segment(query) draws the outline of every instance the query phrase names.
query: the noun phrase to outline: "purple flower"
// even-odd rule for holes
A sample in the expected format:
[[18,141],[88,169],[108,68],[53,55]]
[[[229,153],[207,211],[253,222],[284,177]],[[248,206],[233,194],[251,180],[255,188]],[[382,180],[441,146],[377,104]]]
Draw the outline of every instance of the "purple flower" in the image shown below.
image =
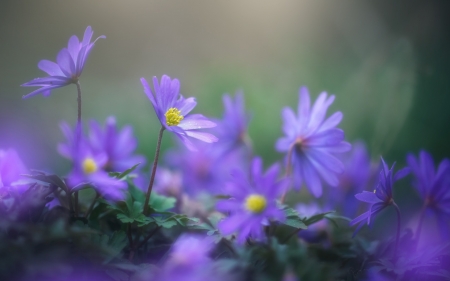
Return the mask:
[[292,175],[294,182],[294,187],[299,188],[304,182],[306,186],[315,197],[320,197],[322,194],[322,184],[320,178],[323,178],[330,186],[337,186],[339,182],[337,175],[343,172],[344,167],[341,161],[333,155],[336,153],[341,153],[350,150],[351,145],[344,141],[344,133],[341,129],[335,128],[340,122],[343,116],[342,112],[336,112],[324,121],[327,110],[334,100],[334,95],[327,98],[327,93],[321,93],[311,109],[309,92],[306,87],[301,87],[299,93],[298,116],[289,108],[283,108],[282,114],[284,121],[283,129],[285,136],[279,139],[276,144],[276,149],[281,152],[287,152],[288,167],[292,166]]
[[444,237],[449,237],[448,223],[450,215],[450,163],[449,159],[442,160],[436,171],[434,165],[433,159],[431,155],[425,151],[421,151],[417,160],[411,153],[407,157],[407,162],[413,173],[414,177],[414,181],[413,185],[424,201],[424,207],[433,213],[436,217],[438,221],[438,224]]
[[141,163],[141,167],[145,162],[145,158],[140,155],[132,155],[137,146],[137,141],[133,134],[133,130],[131,126],[125,126],[122,130],[118,131],[116,124],[116,119],[111,116],[106,119],[106,125],[104,131],[101,127],[99,123],[93,120],[89,123],[89,142],[92,148],[95,153],[104,153],[107,157],[107,161],[104,169],[108,171],[123,171],[131,167],[136,164]]
[[170,281],[174,280],[185,281],[210,281],[213,275],[215,280],[229,280],[222,274],[215,269],[213,261],[208,255],[213,246],[212,240],[207,237],[203,237],[191,235],[182,235],[173,245],[168,259],[162,268],[160,273],[156,279],[163,281]]
[[355,231],[355,235],[364,224],[363,221],[367,220],[367,224],[370,226],[371,218],[386,207],[395,204],[392,190],[394,182],[406,176],[411,170],[407,167],[400,170],[394,175],[393,168],[394,170],[395,162],[392,166],[390,170],[382,157],[381,159],[382,164],[377,186],[373,192],[364,191],[355,195],[356,198],[361,201],[370,204],[369,210],[354,219],[350,223],[350,227],[356,224],[360,224]]
[[228,94],[223,96],[223,101],[225,110],[222,119],[218,121],[218,125],[216,130],[219,140],[216,146],[225,152],[225,153],[233,149],[243,147],[247,145],[251,145],[248,135],[248,126],[250,119],[250,115],[245,110],[245,106],[243,94],[242,92],[236,92],[234,99]]
[[257,157],[252,162],[250,174],[251,178],[248,177],[248,173],[240,170],[233,170],[233,181],[226,185],[226,195],[231,195],[230,199],[218,202],[216,207],[219,211],[231,213],[230,217],[223,220],[219,223],[219,229],[225,236],[236,231],[239,231],[237,241],[242,244],[248,237],[258,240],[264,240],[264,234],[263,226],[269,224],[269,220],[274,219],[282,222],[285,218],[284,213],[277,207],[276,200],[285,190],[288,181],[285,179],[277,181],[280,168],[278,164],[272,165],[264,175],[263,171],[263,167],[261,158]]
[[[105,198],[115,201],[121,200],[125,198],[124,190],[126,187],[126,183],[117,179],[109,177],[108,173],[103,170],[108,160],[107,155],[103,152],[96,152],[90,147],[89,143],[81,133],[81,126],[78,126],[72,131],[68,125],[64,123],[61,126],[66,137],[68,139],[68,143],[59,145],[58,147],[59,153],[73,161],[73,168],[68,177],[68,183],[70,188],[75,191],[87,186],[91,186],[100,194]],[[77,130],[80,140],[76,141]]]
[[216,142],[217,138],[211,134],[197,131],[199,129],[211,128],[217,125],[200,114],[195,114],[187,115],[196,105],[195,99],[191,97],[186,99],[179,93],[180,85],[178,79],[171,79],[168,75],[163,75],[161,79],[161,83],[158,83],[157,77],[153,77],[154,95],[146,80],[141,77],[141,82],[144,88],[144,91],[150,100],[153,106],[157,116],[163,127],[167,130],[172,132],[191,150],[196,150],[196,148],[188,138],[191,137],[209,143]]
[[103,35],[91,42],[91,40],[93,33],[92,29],[89,25],[85,31],[84,36],[82,41],[79,40],[77,36],[73,35],[69,40],[67,48],[63,48],[58,54],[56,59],[56,63],[48,60],[42,60],[38,63],[38,67],[49,75],[48,77],[40,78],[36,78],[20,86],[31,87],[42,87],[22,97],[25,99],[35,95],[41,93],[45,96],[49,96],[51,89],[63,87],[72,83],[76,83],[82,72],[86,61],[96,41],[101,38],[107,38]]

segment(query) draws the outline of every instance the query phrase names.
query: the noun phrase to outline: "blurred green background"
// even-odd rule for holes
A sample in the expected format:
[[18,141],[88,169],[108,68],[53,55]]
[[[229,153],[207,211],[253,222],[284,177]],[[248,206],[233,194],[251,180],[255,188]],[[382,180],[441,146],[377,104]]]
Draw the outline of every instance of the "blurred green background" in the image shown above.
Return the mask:
[[[91,25],[95,36],[106,35],[107,39],[98,41],[90,56],[80,81],[83,89],[83,120],[96,118],[103,123],[107,116],[116,115],[120,125],[132,124],[139,141],[138,151],[152,160],[159,125],[150,103],[144,94],[139,79],[166,74],[180,79],[183,95],[197,97],[198,105],[195,112],[216,117],[222,116],[222,94],[243,90],[247,105],[253,116],[250,128],[256,151],[269,162],[279,160],[282,156],[274,151],[274,143],[281,134],[281,109],[285,106],[297,107],[298,90],[301,85],[308,86],[314,99],[322,90],[337,95],[330,112],[340,110],[344,113],[343,128],[349,141],[361,139],[367,142],[373,158],[383,155],[390,161],[404,162],[406,153],[427,149],[439,160],[450,155],[449,136],[450,111],[448,105],[450,98],[450,32],[449,1],[236,1],[86,1],[26,1],[1,0],[0,16],[0,148],[15,147],[28,167],[66,173],[70,165],[57,154],[56,144],[64,140],[58,125],[62,119],[74,124],[76,117],[76,89],[74,85],[54,90],[51,97],[36,96],[27,100],[21,100],[22,95],[32,92],[32,88],[21,88],[20,84],[46,75],[36,67],[40,59],[54,60],[60,49],[66,46],[71,35],[82,36],[86,26]],[[166,150],[171,144],[167,135],[164,144]]]

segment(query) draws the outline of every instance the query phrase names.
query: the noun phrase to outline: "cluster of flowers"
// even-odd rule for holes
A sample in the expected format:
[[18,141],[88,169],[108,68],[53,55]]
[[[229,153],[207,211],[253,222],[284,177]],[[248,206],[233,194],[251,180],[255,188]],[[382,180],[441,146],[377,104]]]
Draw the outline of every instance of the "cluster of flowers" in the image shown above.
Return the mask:
[[[176,211],[201,216],[212,209],[200,203],[205,195],[210,202],[217,194],[221,198],[212,210],[221,212],[224,217],[217,225],[221,235],[230,237],[241,245],[249,241],[267,242],[267,226],[281,223],[287,219],[281,205],[290,189],[298,190],[304,185],[313,197],[323,199],[322,207],[315,203],[297,205],[297,211],[304,216],[310,216],[325,210],[336,210],[344,216],[355,217],[349,225],[359,225],[355,231],[374,220],[374,215],[390,205],[395,207],[400,218],[400,211],[393,197],[394,183],[412,171],[414,178],[414,186],[423,200],[423,209],[416,235],[418,236],[425,212],[429,210],[435,214],[444,240],[448,240],[448,221],[450,214],[450,167],[448,158],[442,161],[436,171],[432,157],[425,151],[420,152],[418,159],[412,154],[407,156],[408,167],[394,173],[394,165],[390,168],[382,158],[379,170],[373,167],[363,142],[356,142],[353,146],[344,140],[344,131],[337,128],[344,115],[339,111],[326,118],[328,109],[335,97],[324,92],[319,95],[312,105],[307,87],[300,88],[297,114],[290,107],[282,110],[284,136],[280,137],[275,145],[276,150],[285,154],[284,164],[275,163],[264,171],[262,158],[253,155],[252,145],[247,131],[251,116],[246,112],[242,92],[234,96],[226,95],[222,98],[225,110],[222,119],[211,120],[200,114],[189,114],[197,104],[195,98],[186,98],[181,95],[179,81],[163,74],[162,79],[153,78],[153,89],[144,78],[140,79],[143,89],[150,101],[161,124],[158,145],[149,184],[143,169],[137,168],[135,182],[149,197],[154,185],[157,192],[177,198]],[[72,170],[67,177],[66,183],[70,193],[75,193],[84,188],[92,187],[100,197],[112,201],[126,200],[127,182],[110,176],[107,172],[121,172],[138,163],[142,166],[146,161],[142,155],[135,155],[137,143],[130,126],[118,130],[115,117],[109,117],[104,128],[96,121],[90,121],[88,136],[83,133],[81,116],[73,129],[66,122],[60,126],[68,142],[58,145],[59,153],[73,162]],[[81,96],[79,79],[89,54],[98,38],[91,43],[92,29],[88,27],[81,42],[75,35],[71,37],[67,47],[59,52],[56,63],[44,60],[37,65],[50,76],[43,78],[37,78],[22,85],[42,87],[23,97],[27,98],[40,93],[47,96],[52,89],[75,83]],[[209,276],[213,275],[220,279],[221,273],[216,272],[212,261],[208,256],[213,243],[208,237],[192,236],[182,236],[172,247],[170,257],[160,271],[158,278],[164,280],[210,280]],[[11,149],[0,152],[0,187],[4,199],[12,192],[23,192],[30,185],[20,176],[28,172],[15,151]],[[160,144],[164,130],[172,133],[179,141],[178,147],[167,152],[164,159],[165,167],[157,169]],[[305,239],[315,237],[313,228],[299,233]],[[370,205],[367,211],[360,214],[361,209],[355,198]],[[46,206],[51,207],[66,203],[56,197]],[[327,225],[318,223],[314,231],[324,230]],[[374,180],[374,171],[380,172],[378,178]],[[201,130],[210,128],[210,134]],[[369,187],[374,181],[375,189]],[[143,208],[146,214],[147,201]]]

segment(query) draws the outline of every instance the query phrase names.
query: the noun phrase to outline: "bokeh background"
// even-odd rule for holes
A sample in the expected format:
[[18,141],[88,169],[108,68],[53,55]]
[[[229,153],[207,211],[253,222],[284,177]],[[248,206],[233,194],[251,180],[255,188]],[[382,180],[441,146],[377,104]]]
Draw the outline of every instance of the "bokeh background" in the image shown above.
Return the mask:
[[[58,155],[55,145],[64,140],[58,125],[63,119],[74,125],[76,118],[76,86],[55,89],[49,99],[39,95],[24,101],[20,98],[33,89],[19,87],[23,82],[46,75],[36,67],[40,59],[55,60],[57,52],[66,45],[71,35],[82,36],[86,26],[91,25],[95,36],[106,35],[107,39],[98,41],[90,56],[80,81],[83,89],[83,120],[96,119],[102,122],[110,115],[115,115],[120,125],[131,124],[139,141],[138,151],[152,160],[159,125],[150,103],[144,94],[139,79],[166,74],[180,79],[183,95],[197,97],[198,105],[195,111],[214,118],[222,115],[222,94],[242,90],[253,117],[249,130],[257,152],[269,162],[280,160],[282,156],[275,151],[274,143],[281,134],[281,109],[285,106],[296,107],[300,85],[308,86],[314,98],[323,90],[336,95],[331,111],[341,110],[344,114],[343,128],[349,141],[361,139],[366,142],[374,160],[383,155],[390,161],[404,162],[406,153],[425,149],[431,152],[437,161],[450,155],[449,135],[450,113],[450,22],[448,1],[257,1],[143,1],[55,1],[26,1],[2,0],[0,6],[0,148],[14,147],[28,167],[53,171],[60,174],[68,172],[70,164]],[[166,135],[164,142],[165,150],[172,144]]]

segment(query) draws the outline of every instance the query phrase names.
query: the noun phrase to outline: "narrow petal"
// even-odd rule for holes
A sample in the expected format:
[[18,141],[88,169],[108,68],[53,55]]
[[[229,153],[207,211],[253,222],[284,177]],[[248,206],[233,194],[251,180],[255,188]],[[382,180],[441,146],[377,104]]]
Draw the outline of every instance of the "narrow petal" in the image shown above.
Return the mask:
[[71,56],[73,61],[77,61],[79,50],[80,52],[81,46],[79,40],[77,36],[73,35],[69,40],[68,45],[68,50]]
[[195,98],[191,97],[189,98],[185,99],[184,98],[182,103],[178,104],[178,101],[177,104],[175,106],[181,113],[181,115],[186,116],[197,104]]
[[216,123],[213,122],[207,119],[207,118],[200,114],[194,114],[188,116],[181,121],[178,125],[178,127],[182,128],[184,130],[192,130],[210,128],[216,127]]
[[399,180],[405,177],[410,174],[411,170],[409,167],[406,167],[398,171],[397,172],[393,178],[394,182],[395,181]]
[[58,53],[57,58],[57,62],[65,76],[69,78],[71,78],[76,72],[75,65],[73,60],[67,49],[68,48],[64,48]]
[[283,124],[283,132],[288,136],[293,136],[297,135],[297,128],[299,128],[295,115],[291,108],[285,107],[287,108],[283,108],[282,112]]
[[320,132],[328,130],[333,128],[337,126],[341,121],[343,117],[343,116],[342,112],[338,112],[340,111],[336,112],[332,115],[322,124],[317,132]]
[[375,203],[379,203],[380,201],[380,199],[372,192],[364,191],[361,193],[355,194],[355,198],[356,198],[361,201],[368,203],[374,204]]
[[90,42],[93,34],[93,30],[92,30],[91,26],[88,26],[85,31],[84,34],[82,44],[83,46],[87,46]]
[[38,64],[38,68],[42,70],[51,76],[64,76],[64,74],[61,70],[58,64],[54,62],[47,60],[41,60]]
[[289,137],[282,137],[277,140],[275,146],[276,150],[280,152],[287,152],[290,148],[294,141]]
[[313,131],[317,130],[321,123],[322,123],[327,111],[329,106],[334,100],[334,96],[330,96],[327,100],[327,94],[326,92],[322,92],[317,99],[314,104],[311,111],[310,119],[308,125],[308,131]]
[[340,129],[336,128],[333,128],[313,135],[307,138],[305,142],[308,146],[321,147],[335,146],[336,145],[343,141],[345,137],[344,135],[344,131]]
[[310,98],[309,93],[307,88],[303,86],[303,87],[300,88],[299,93],[298,113],[299,127],[302,128],[307,127],[305,126],[309,123],[310,117]]
[[46,87],[43,87],[32,92],[26,95],[22,96],[22,99],[26,99],[31,97],[40,93],[46,93],[50,90],[56,88],[63,87],[61,86],[50,86]]
[[219,140],[215,136],[209,133],[201,132],[190,131],[186,131],[186,135],[190,137],[192,137],[208,143],[218,142],[217,141]]

